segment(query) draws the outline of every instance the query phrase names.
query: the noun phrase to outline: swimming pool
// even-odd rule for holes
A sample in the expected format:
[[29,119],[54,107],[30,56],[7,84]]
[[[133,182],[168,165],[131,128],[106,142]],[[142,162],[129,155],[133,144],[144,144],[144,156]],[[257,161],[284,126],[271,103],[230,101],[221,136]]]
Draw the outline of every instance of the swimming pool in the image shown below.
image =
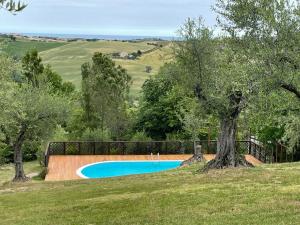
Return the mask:
[[87,179],[104,178],[130,175],[139,174],[154,173],[172,169],[179,167],[182,161],[178,160],[167,160],[165,161],[108,161],[95,163],[87,165],[82,167],[77,170],[77,175],[83,178]]

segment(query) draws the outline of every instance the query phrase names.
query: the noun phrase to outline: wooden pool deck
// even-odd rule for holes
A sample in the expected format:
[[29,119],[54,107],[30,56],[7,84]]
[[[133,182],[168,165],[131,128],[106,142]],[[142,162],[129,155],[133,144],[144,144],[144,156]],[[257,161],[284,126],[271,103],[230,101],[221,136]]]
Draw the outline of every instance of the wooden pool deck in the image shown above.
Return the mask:
[[[77,169],[85,165],[98,162],[109,161],[123,161],[146,160],[157,160],[157,156],[155,154],[151,159],[151,155],[85,155],[87,156],[79,155],[73,156],[50,156],[49,160],[48,169],[48,173],[45,180],[48,181],[58,181],[71,180],[82,179],[76,173]],[[186,160],[188,159],[193,155],[160,155],[160,160]],[[262,164],[262,163],[251,155],[246,155],[246,159],[254,165]],[[215,157],[215,155],[204,154],[205,160],[209,161]]]

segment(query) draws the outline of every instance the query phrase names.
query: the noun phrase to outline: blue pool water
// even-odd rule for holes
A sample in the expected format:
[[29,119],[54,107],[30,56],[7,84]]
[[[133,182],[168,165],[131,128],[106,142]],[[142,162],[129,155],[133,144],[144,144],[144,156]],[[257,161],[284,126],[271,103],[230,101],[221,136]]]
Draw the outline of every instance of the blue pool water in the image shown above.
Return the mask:
[[105,162],[97,163],[85,166],[77,170],[77,174],[81,177],[86,178],[104,178],[129,175],[140,174],[153,173],[167,170],[172,169],[179,167],[182,161],[114,161],[112,162]]

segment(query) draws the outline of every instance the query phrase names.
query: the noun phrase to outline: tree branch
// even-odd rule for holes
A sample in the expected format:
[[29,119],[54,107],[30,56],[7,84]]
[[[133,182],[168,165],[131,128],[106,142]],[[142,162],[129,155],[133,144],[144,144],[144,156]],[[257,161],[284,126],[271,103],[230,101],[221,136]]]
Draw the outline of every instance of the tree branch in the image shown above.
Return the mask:
[[283,81],[280,85],[280,87],[296,95],[296,96],[300,101],[300,90],[297,89],[297,87],[291,84],[283,83]]

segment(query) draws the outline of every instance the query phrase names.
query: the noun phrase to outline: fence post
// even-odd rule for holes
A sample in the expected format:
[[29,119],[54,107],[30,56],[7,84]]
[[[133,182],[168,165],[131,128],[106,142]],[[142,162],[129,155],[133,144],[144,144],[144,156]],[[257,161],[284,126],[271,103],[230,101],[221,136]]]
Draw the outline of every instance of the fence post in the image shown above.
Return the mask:
[[111,154],[110,143],[111,142],[107,142],[107,146],[108,154],[109,156]]
[[282,145],[280,145],[280,163],[282,163],[282,157],[283,159],[282,150]]
[[93,155],[96,155],[96,142],[94,142],[93,145]]
[[248,141],[248,146],[249,144],[248,150],[248,154],[251,155],[251,144],[252,146],[251,141]]
[[140,148],[139,142],[136,142],[136,149],[135,153],[138,153],[139,151],[139,146]]
[[81,144],[82,143],[78,142],[78,147],[79,155],[81,155]]
[[65,156],[66,154],[66,142],[63,142],[63,152]]
[[166,140],[165,145],[165,154],[168,154],[168,142]]

